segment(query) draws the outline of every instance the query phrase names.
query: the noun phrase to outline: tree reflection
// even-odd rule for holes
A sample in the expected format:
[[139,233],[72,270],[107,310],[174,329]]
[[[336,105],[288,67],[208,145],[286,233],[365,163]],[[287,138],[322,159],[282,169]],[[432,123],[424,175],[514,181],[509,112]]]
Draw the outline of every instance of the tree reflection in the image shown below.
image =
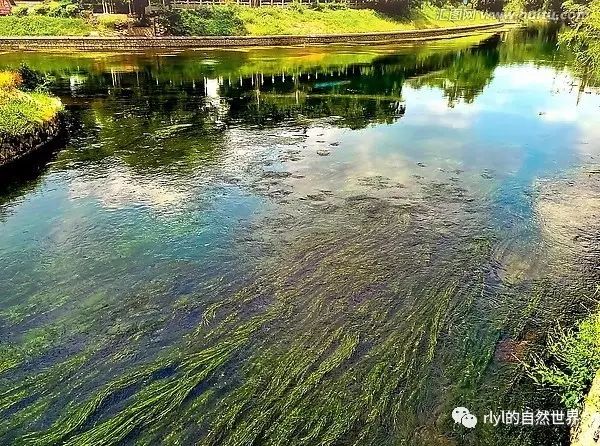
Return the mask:
[[319,47],[187,52],[168,57],[154,54],[88,56],[83,54],[64,57],[44,54],[4,55],[0,60],[0,65],[11,67],[22,61],[56,79],[54,89],[82,125],[74,137],[100,141],[102,144],[78,144],[82,148],[62,154],[57,163],[71,163],[73,158],[98,161],[108,156],[117,155],[130,166],[143,170],[196,167],[201,164],[218,162],[226,128],[238,126],[277,127],[285,123],[307,125],[310,121],[326,118],[336,126],[357,129],[373,124],[390,124],[402,118],[408,106],[402,95],[404,85],[414,88],[428,87],[442,90],[450,107],[461,101],[471,104],[490,82],[498,65],[532,60],[557,66],[569,64],[569,56],[556,50],[556,28],[540,27],[505,35],[407,47],[340,47],[333,50]]

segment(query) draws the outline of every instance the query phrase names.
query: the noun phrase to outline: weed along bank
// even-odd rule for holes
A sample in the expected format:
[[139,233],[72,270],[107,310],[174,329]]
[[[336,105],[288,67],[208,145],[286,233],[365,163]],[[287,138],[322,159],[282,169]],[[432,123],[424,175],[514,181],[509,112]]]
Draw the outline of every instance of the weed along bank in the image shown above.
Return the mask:
[[31,91],[38,86],[31,84],[32,79],[27,79],[29,85],[24,84],[22,73],[29,73],[25,70],[19,71],[0,71],[0,166],[6,166],[47,146],[65,130],[61,118],[63,107],[60,99],[41,91]]
[[233,36],[191,37],[77,37],[6,37],[0,39],[0,49],[9,50],[45,50],[108,51],[183,50],[188,49],[258,47],[343,44],[362,44],[369,45],[390,43],[403,44],[417,43],[432,40],[444,40],[469,36],[488,35],[505,30],[506,24],[489,24],[451,28],[371,33],[360,33],[329,35]]

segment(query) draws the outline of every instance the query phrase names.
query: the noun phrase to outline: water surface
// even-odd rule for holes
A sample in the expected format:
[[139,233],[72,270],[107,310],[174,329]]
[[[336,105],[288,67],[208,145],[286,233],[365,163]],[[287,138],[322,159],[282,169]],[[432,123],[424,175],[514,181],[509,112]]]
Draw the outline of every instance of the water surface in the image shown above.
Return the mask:
[[570,324],[590,303],[597,278],[586,237],[573,237],[574,219],[561,220],[560,191],[575,185],[600,155],[600,97],[572,72],[570,54],[556,49],[555,34],[548,29],[533,29],[505,35],[403,47],[396,46],[258,49],[127,55],[1,54],[0,65],[11,68],[24,63],[55,78],[53,90],[66,103],[73,122],[70,143],[35,170],[4,178],[0,191],[0,413],[0,443],[40,445],[177,444],[243,445],[257,444],[342,445],[563,444],[567,429],[478,427],[470,432],[452,423],[450,411],[461,404],[480,414],[499,409],[558,408],[558,401],[531,386],[519,361],[559,322]]

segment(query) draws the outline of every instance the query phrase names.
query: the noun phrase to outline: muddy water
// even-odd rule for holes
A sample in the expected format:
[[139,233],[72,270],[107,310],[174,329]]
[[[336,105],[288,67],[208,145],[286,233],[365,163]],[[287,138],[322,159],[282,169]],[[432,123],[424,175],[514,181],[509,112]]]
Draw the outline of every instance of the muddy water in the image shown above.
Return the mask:
[[527,353],[541,347],[545,332],[558,323],[569,324],[593,303],[598,268],[591,230],[597,208],[590,184],[600,148],[600,96],[570,69],[570,54],[557,51],[553,31],[533,29],[500,36],[407,47],[343,47],[234,50],[169,54],[111,55],[1,54],[3,68],[26,64],[55,78],[52,89],[67,104],[73,125],[69,144],[28,171],[4,173],[0,194],[0,443],[38,445],[186,444],[523,445],[563,444],[565,427],[495,427],[481,423],[471,431],[452,422],[451,409],[464,405],[480,416],[492,410],[561,408],[551,395],[534,388],[522,370]]

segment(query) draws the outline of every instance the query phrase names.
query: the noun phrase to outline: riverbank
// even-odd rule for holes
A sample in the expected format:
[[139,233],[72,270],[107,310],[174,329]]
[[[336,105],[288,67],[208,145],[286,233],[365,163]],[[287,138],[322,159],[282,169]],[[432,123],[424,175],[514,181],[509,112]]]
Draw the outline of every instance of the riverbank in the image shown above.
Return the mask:
[[13,162],[40,148],[52,140],[59,134],[61,129],[60,120],[60,113],[64,107],[59,99],[42,92],[27,92],[19,89],[22,83],[20,76],[16,73],[8,72],[0,72],[0,167]]
[[471,10],[464,14],[450,14],[450,10],[425,4],[401,16],[391,16],[369,9],[334,8],[325,6],[319,8],[300,5],[281,7],[251,7],[232,4],[170,11],[159,10],[152,13],[152,18],[143,23],[122,14],[109,14],[91,15],[84,19],[80,16],[56,17],[41,15],[31,8],[25,15],[0,17],[0,36],[88,36],[151,35],[192,36],[245,36],[302,35],[389,32],[405,30],[446,28],[467,25],[498,23],[495,19],[479,11]]
[[500,32],[507,25],[500,23],[486,24],[448,28],[374,33],[355,33],[331,35],[261,36],[222,36],[200,37],[18,37],[10,37],[0,38],[0,49],[22,51],[41,50],[45,51],[60,50],[93,51],[130,51],[184,49],[217,48],[222,47],[258,47],[338,44],[349,43],[409,43],[432,40],[456,38],[480,34]]
[[580,424],[577,430],[573,435],[572,446],[592,446],[597,444],[596,440],[598,431],[600,430],[600,419],[597,417],[600,412],[600,372],[598,372],[593,381],[590,389],[585,399],[580,418]]
[[224,23],[223,16],[229,16],[232,24],[225,34],[234,35],[266,36],[277,35],[301,35],[388,32],[407,30],[445,28],[494,23],[498,21],[480,11],[469,10],[473,14],[453,14],[452,20],[448,9],[436,7],[429,4],[425,4],[410,12],[404,17],[387,15],[370,9],[351,9],[347,8],[337,9],[315,9],[307,6],[281,7],[255,7],[231,6],[213,8],[215,13],[199,23],[194,11],[182,11],[178,14],[189,24],[182,27],[183,35],[223,35],[217,26],[207,30],[210,21]]

